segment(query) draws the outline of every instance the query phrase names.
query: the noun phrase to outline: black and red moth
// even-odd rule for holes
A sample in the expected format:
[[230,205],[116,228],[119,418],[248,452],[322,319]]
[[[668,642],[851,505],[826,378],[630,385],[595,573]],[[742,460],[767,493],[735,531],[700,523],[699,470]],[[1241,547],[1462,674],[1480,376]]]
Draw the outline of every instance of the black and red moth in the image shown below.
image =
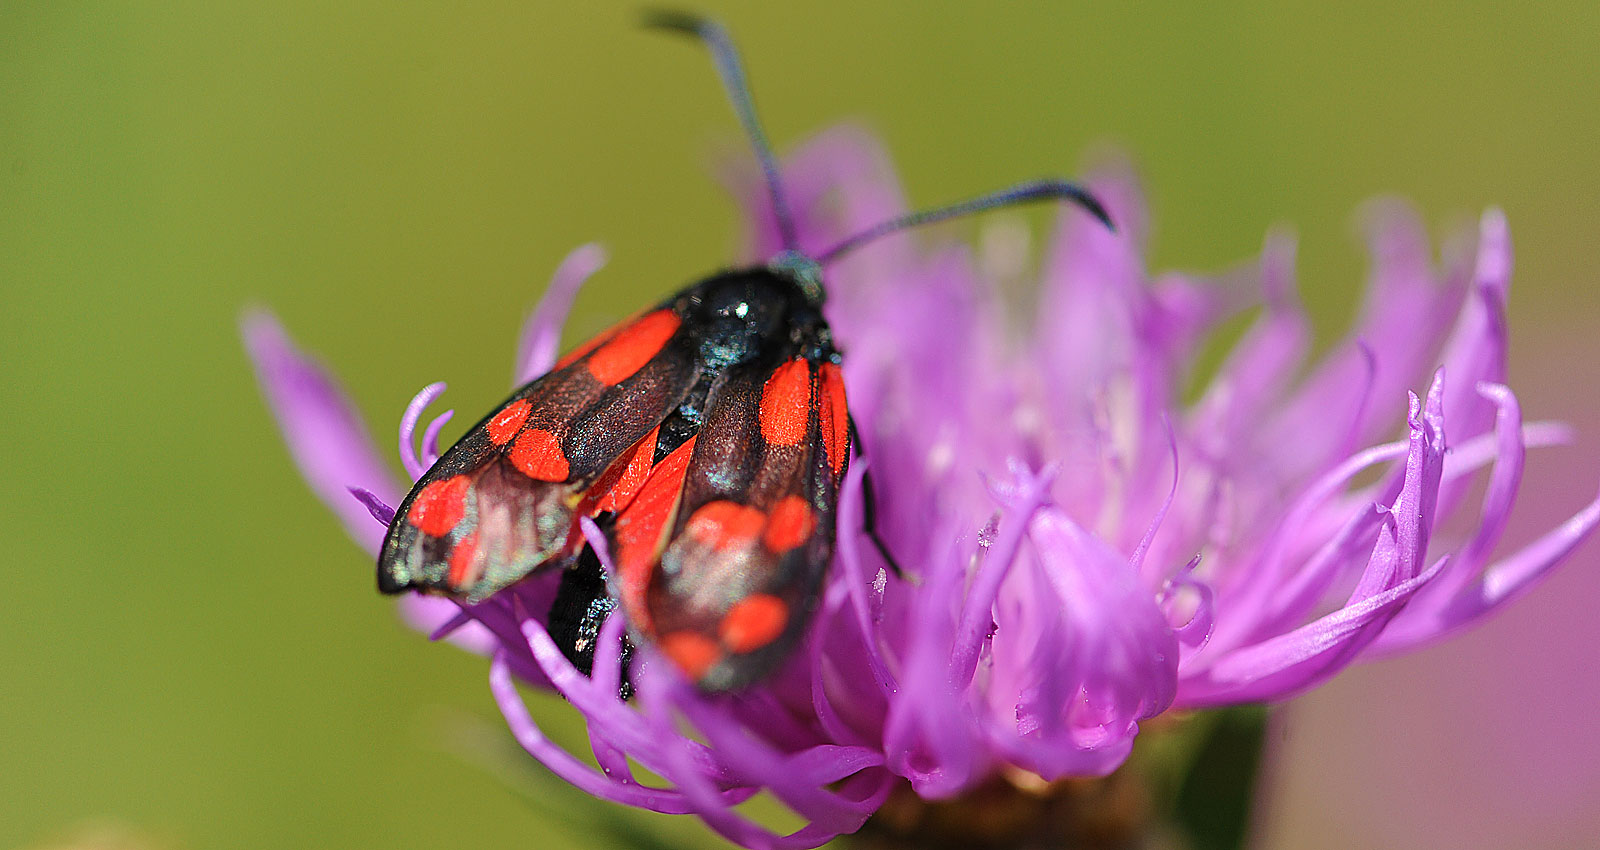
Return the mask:
[[[839,256],[879,236],[904,228],[1004,205],[1048,198],[1073,200],[1110,226],[1101,205],[1074,184],[1051,180],[1032,182],[956,205],[883,222],[812,258],[799,253],[776,165],[755,118],[737,55],[722,28],[707,20],[671,13],[652,15],[648,24],[697,36],[709,46],[766,175],[786,249],[766,265],[720,273],[698,282],[569,352],[546,374],[523,386],[440,457],[399,506],[380,552],[377,583],[384,593],[418,590],[478,603],[538,570],[562,569],[562,584],[549,617],[551,634],[587,673],[601,621],[619,604],[633,641],[650,643],[705,691],[743,688],[773,670],[803,635],[833,553],[836,507],[854,441],[838,351],[823,313],[822,268]],[[603,532],[616,572],[608,577],[579,527],[587,517]]]

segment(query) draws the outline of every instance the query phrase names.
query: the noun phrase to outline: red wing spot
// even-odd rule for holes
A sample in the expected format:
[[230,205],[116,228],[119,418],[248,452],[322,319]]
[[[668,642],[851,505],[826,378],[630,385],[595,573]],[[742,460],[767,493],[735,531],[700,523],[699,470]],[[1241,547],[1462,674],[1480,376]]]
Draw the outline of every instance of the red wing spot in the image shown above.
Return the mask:
[[759,417],[763,438],[770,444],[784,446],[798,445],[804,438],[808,426],[811,398],[811,379],[809,365],[802,359],[796,359],[779,366],[765,384],[759,410]]
[[819,393],[821,434],[830,465],[835,476],[842,474],[848,455],[848,410],[843,380],[839,365],[832,363],[824,363],[819,370]]
[[567,367],[616,335],[619,330],[634,320],[630,317],[587,340],[560,358],[552,368],[552,372]]
[[686,527],[685,532],[707,547],[717,550],[734,549],[748,544],[759,536],[766,521],[766,515],[757,509],[726,500],[717,500],[707,503],[694,512]]
[[478,535],[473,533],[460,540],[453,549],[448,559],[449,567],[447,582],[455,591],[464,591],[468,585],[476,582],[482,575],[477,563],[478,544]]
[[407,515],[410,524],[425,534],[435,537],[444,537],[465,517],[465,500],[471,481],[466,475],[458,475],[447,479],[433,481],[424,486],[413,501]]
[[569,475],[569,465],[560,448],[558,439],[551,432],[540,429],[531,429],[522,433],[513,444],[509,454],[511,464],[529,477],[539,481],[564,482]]
[[486,429],[492,442],[496,445],[504,445],[514,437],[525,422],[531,407],[530,403],[524,399],[517,399],[504,407],[487,423]]
[[665,636],[659,644],[662,651],[689,679],[700,681],[722,657],[722,652],[717,643],[698,633],[690,631],[677,631]]
[[720,640],[732,653],[741,654],[752,652],[770,644],[782,634],[788,621],[788,605],[778,597],[768,594],[754,594],[736,603],[724,616],[718,628]]
[[680,319],[671,309],[663,309],[649,314],[625,328],[592,353],[586,364],[591,374],[603,385],[615,385],[634,374],[656,355],[682,324]]
[[771,513],[771,518],[762,540],[769,551],[779,554],[784,553],[799,546],[808,540],[816,527],[816,518],[810,506],[804,498],[796,495],[790,495],[781,500]]

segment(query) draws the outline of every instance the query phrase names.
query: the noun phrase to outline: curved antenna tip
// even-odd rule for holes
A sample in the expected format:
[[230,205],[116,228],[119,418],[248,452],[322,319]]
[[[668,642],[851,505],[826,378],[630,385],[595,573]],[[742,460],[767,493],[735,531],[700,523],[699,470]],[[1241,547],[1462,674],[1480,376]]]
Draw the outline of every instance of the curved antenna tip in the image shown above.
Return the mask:
[[1109,212],[1094,195],[1085,192],[1078,198],[1081,208],[1090,214],[1113,234],[1117,233],[1118,229]]
[[1055,178],[1046,178],[1031,184],[1024,184],[1014,197],[1015,201],[1042,200],[1053,198],[1069,200],[1089,214],[1112,233],[1117,233],[1117,228],[1107,208],[1093,193],[1078,184]]
[[661,29],[678,31],[688,34],[698,34],[714,24],[709,18],[680,10],[657,7],[646,7],[640,10],[640,26],[649,29]]
[[880,223],[845,239],[817,256],[817,263],[825,266],[841,256],[869,242],[894,232],[1002,207],[1053,199],[1071,201],[1115,234],[1116,228],[1105,206],[1092,193],[1074,183],[1052,178],[1019,184],[1010,188],[940,208],[900,216]]

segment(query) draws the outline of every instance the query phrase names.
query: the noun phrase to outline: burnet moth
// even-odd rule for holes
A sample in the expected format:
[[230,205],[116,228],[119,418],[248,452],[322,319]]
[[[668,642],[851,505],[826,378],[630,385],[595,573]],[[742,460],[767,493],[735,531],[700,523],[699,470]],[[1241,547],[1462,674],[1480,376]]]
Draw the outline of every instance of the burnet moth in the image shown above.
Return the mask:
[[[1044,179],[875,225],[812,257],[801,253],[777,164],[756,118],[738,56],[724,29],[712,21],[676,13],[648,14],[646,26],[692,35],[706,44],[761,166],[785,249],[763,265],[720,273],[701,280],[566,354],[550,371],[518,389],[439,458],[398,507],[378,561],[378,589],[388,594],[416,590],[478,603],[539,570],[562,570],[561,586],[549,616],[550,632],[580,669],[589,670],[600,623],[619,605],[634,643],[650,644],[706,692],[744,688],[774,670],[803,635],[834,551],[836,504],[855,441],[836,344],[824,315],[824,271],[831,262],[874,239],[903,229],[1002,206],[1047,199],[1073,201],[1110,227],[1104,207],[1078,185]],[[587,517],[602,533],[616,571],[608,576],[579,525]]]

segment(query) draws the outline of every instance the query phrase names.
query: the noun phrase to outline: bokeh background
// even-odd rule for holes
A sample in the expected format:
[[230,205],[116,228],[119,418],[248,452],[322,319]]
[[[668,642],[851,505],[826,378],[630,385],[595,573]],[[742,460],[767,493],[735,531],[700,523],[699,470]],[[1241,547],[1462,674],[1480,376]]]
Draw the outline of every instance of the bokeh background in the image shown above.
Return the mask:
[[[605,242],[614,259],[579,299],[571,339],[731,259],[739,227],[708,166],[741,143],[703,53],[636,28],[633,3],[363,2],[0,4],[0,442],[6,602],[0,621],[0,847],[41,847],[88,840],[163,848],[595,846],[587,829],[559,819],[572,799],[502,752],[482,659],[424,643],[373,590],[371,566],[299,481],[255,388],[235,330],[243,305],[267,304],[339,374],[385,441],[414,390],[442,378],[467,421],[504,395],[518,323],[562,255],[584,240]],[[1138,164],[1154,204],[1153,266],[1214,270],[1253,255],[1269,225],[1289,223],[1299,232],[1302,284],[1327,344],[1350,316],[1365,262],[1350,225],[1360,202],[1382,192],[1412,197],[1442,235],[1493,203],[1508,209],[1518,253],[1512,304],[1513,379],[1530,414],[1576,422],[1583,442],[1534,458],[1514,535],[1524,539],[1586,502],[1600,477],[1600,9],[1590,0],[1524,5],[1358,1],[1313,8],[1243,5],[829,3],[698,6],[728,22],[746,53],[767,124],[780,149],[842,119],[858,119],[885,137],[915,203],[937,203],[1044,172],[1076,173],[1094,152],[1119,148]],[[1259,847],[1576,847],[1600,844],[1600,674],[1595,669],[1600,548],[1593,547],[1487,628],[1411,658],[1362,667],[1275,715]],[[681,846],[716,844],[686,819],[644,818],[637,823]],[[572,733],[561,704],[544,700],[539,717]]]

